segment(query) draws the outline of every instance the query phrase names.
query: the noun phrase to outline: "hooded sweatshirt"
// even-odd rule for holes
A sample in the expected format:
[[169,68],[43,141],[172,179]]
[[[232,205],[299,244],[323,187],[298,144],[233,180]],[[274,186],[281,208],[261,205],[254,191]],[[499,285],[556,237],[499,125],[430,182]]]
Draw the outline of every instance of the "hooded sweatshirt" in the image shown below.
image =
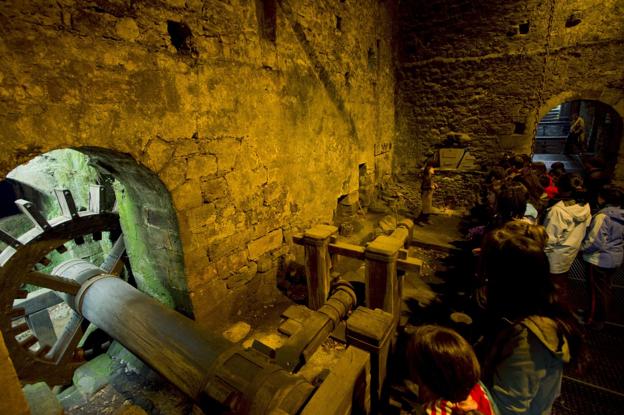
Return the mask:
[[563,370],[563,364],[570,361],[570,352],[567,339],[561,335],[555,322],[551,318],[532,316],[512,325],[498,337],[500,341],[495,344],[496,353],[492,371],[485,381],[500,415],[539,415],[550,414],[553,403],[560,393]]
[[618,207],[610,206],[603,209],[596,214],[592,220],[589,230],[581,248],[584,260],[589,263],[600,267],[612,269],[620,266],[624,255],[624,209]]
[[548,239],[545,251],[549,259],[551,274],[559,274],[568,272],[579,250],[585,236],[586,230],[591,221],[591,214],[589,205],[585,204],[581,205],[576,203],[568,205],[564,201],[560,201],[549,209],[544,222],[545,229],[548,235]]

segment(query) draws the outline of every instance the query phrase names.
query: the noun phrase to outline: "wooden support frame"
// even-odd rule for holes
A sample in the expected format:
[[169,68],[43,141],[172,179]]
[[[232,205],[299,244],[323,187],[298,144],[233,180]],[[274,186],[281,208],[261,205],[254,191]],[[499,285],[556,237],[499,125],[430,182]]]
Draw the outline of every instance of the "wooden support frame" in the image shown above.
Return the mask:
[[328,248],[330,241],[330,237],[339,231],[336,227],[327,225],[317,225],[305,232],[301,241],[305,251],[305,266],[308,294],[308,307],[313,310],[318,310],[325,302],[329,294],[330,284],[330,274],[331,262]]
[[366,247],[365,255],[366,267],[366,306],[372,309],[379,308],[391,314],[398,321],[400,309],[399,282],[397,276],[397,262],[399,250],[402,248],[403,241],[389,236],[379,236]]

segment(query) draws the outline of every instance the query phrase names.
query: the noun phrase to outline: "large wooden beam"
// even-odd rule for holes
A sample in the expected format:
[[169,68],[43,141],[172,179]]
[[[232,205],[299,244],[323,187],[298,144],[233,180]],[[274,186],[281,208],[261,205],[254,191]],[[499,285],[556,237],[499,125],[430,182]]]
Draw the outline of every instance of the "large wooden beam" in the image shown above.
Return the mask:
[[372,309],[379,308],[391,314],[398,321],[400,310],[399,283],[397,276],[397,261],[399,249],[404,245],[402,240],[383,235],[378,237],[367,246],[365,254],[366,262],[366,306]]
[[370,367],[369,354],[355,347],[348,347],[338,361],[334,367],[302,411],[300,415],[345,415],[354,413],[361,414],[370,414],[370,392],[369,375]]
[[337,227],[326,225],[317,225],[306,231],[301,242],[305,250],[305,266],[308,294],[308,307],[314,310],[318,310],[326,301],[329,293],[330,285],[330,274],[331,262],[328,248],[330,241],[330,237],[338,231]]

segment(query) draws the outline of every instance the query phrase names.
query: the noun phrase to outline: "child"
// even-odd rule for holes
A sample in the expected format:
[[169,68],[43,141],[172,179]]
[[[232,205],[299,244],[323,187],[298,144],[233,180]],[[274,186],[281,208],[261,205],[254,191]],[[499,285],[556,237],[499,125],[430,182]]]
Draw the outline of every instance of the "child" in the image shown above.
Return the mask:
[[486,235],[482,249],[482,272],[487,281],[487,309],[489,313],[490,323],[481,345],[483,352],[483,380],[492,393],[492,397],[501,415],[528,414],[550,414],[554,401],[560,393],[564,364],[571,363],[579,367],[584,360],[582,337],[571,312],[555,294],[555,286],[549,275],[549,261],[544,251],[545,235],[539,227],[508,227],[496,230]]
[[591,214],[589,204],[583,202],[583,181],[580,176],[573,174],[565,174],[559,182],[559,201],[549,209],[545,219],[544,224],[548,237],[546,252],[549,260],[551,276],[558,289],[558,293],[565,302],[567,300],[566,283],[571,266],[578,253],[588,227],[591,221]]
[[597,202],[602,208],[593,218],[582,246],[583,259],[586,264],[586,272],[589,288],[589,309],[585,321],[591,328],[601,329],[607,317],[608,306],[610,301],[612,280],[616,270],[622,263],[624,252],[624,211],[621,207],[622,191],[614,186],[604,186],[598,193]]
[[480,366],[473,350],[466,340],[453,330],[443,327],[431,325],[416,327],[409,340],[407,347],[409,372],[412,379],[419,387],[419,396],[423,404],[424,411],[429,415],[494,415],[495,413],[485,388],[479,381],[480,375]]

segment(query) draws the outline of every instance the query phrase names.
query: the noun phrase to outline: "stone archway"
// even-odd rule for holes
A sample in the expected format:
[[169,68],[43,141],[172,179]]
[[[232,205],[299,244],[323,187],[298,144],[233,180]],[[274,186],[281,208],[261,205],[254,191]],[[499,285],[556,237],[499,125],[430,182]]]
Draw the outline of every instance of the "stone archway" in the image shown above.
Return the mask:
[[[88,164],[95,169],[100,180],[108,182],[111,192],[114,192],[131,268],[138,288],[166,305],[192,317],[193,312],[185,274],[183,252],[180,240],[178,222],[169,191],[155,173],[137,162],[130,155],[99,147],[75,147],[71,149],[83,154],[88,160]],[[69,178],[71,192],[77,191],[71,188],[89,187],[84,180],[76,184]],[[68,167],[70,174],[73,165]],[[49,152],[41,155],[53,154]]]
[[533,126],[530,137],[530,147],[533,153],[537,126],[540,121],[550,110],[558,105],[568,102],[575,101],[593,101],[610,107],[617,115],[619,119],[615,121],[618,126],[612,139],[617,140],[614,144],[614,151],[616,148],[617,157],[614,157],[610,166],[613,170],[613,181],[624,184],[624,129],[621,127],[624,122],[624,97],[620,94],[608,94],[598,91],[585,91],[581,92],[569,91],[564,91],[552,97],[544,102],[536,111],[533,117],[529,118],[530,125]]

